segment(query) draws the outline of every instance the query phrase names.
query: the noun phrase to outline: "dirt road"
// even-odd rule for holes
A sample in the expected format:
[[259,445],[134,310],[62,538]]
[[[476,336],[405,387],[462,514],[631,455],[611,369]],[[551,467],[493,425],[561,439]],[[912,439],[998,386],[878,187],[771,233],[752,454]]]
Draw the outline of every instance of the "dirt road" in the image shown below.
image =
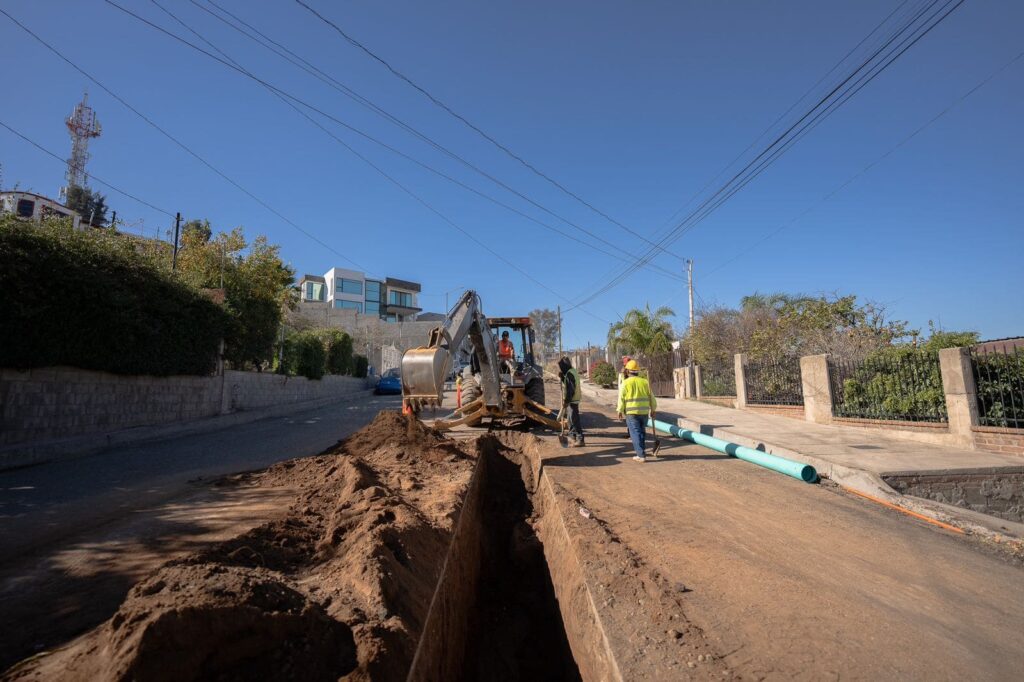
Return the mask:
[[0,473],[0,633],[0,670],[39,650],[60,643],[110,617],[134,582],[164,561],[241,532],[281,514],[288,490],[254,490],[244,483],[214,486],[211,481],[226,474],[262,468],[282,460],[318,453],[372,420],[379,410],[397,407],[398,397],[375,397],[359,403],[344,403],[242,425],[220,431],[113,449],[93,456]]
[[846,494],[827,484],[809,485],[720,454],[664,437],[661,460],[633,464],[622,424],[584,405],[589,447],[583,452],[551,449],[544,466],[550,476],[579,498],[629,546],[671,581],[686,585],[685,614],[713,640],[730,669],[746,678],[857,679],[1019,679],[1024,666],[1024,569],[979,544]]

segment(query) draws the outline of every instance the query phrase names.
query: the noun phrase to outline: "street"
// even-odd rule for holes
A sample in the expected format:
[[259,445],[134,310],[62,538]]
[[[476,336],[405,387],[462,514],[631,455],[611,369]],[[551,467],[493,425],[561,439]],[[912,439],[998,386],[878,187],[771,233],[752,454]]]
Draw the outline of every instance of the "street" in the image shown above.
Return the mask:
[[583,404],[588,446],[584,451],[550,448],[544,462],[545,473],[579,499],[628,546],[672,583],[685,584],[684,612],[717,646],[727,665],[744,677],[818,679],[1016,679],[1024,668],[1024,572],[1021,565],[968,537],[956,535],[843,492],[827,482],[810,485],[736,459],[663,435],[660,459],[634,464],[623,424],[592,403]]

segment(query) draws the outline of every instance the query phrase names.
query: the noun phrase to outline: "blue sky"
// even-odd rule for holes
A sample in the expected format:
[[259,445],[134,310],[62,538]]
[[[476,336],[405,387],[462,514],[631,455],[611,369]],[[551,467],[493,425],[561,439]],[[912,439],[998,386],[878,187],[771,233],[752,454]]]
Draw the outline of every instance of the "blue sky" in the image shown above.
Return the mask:
[[[738,2],[333,2],[309,0],[310,4],[520,156],[637,233],[651,235],[895,8],[901,0]],[[693,257],[699,303],[732,305],[749,292],[852,293],[887,304],[892,314],[922,328],[932,319],[949,329],[975,329],[988,338],[1024,333],[1024,191],[1024,59],[1018,60],[910,141],[826,201],[821,200],[1023,50],[1024,2],[970,0],[736,196],[655,259],[662,268],[682,272],[682,257]],[[447,290],[477,288],[490,315],[515,314],[574,301],[603,284],[627,261],[588,249],[481,199],[324,120],[323,124],[425,201],[537,280],[532,282],[451,227],[264,89],[130,18],[101,0],[2,0],[3,8],[267,204],[369,272],[423,282],[425,309],[440,310]],[[0,15],[0,62],[11,66],[0,103],[0,120],[64,157],[70,146],[62,121],[87,88],[104,133],[92,146],[89,172],[169,210],[270,237],[300,274],[353,265],[283,221],[199,163]],[[556,214],[635,254],[643,252],[643,242],[558,191],[442,111],[290,0],[215,0],[348,86]],[[568,233],[574,229],[491,183],[236,33],[187,0],[159,2],[255,74],[430,165]],[[656,272],[643,270],[566,318],[565,345],[601,343],[610,320],[643,303],[672,305],[685,326],[685,285]],[[62,165],[0,129],[3,183],[55,195],[64,175]],[[119,218],[151,234],[170,225],[168,217],[107,191]],[[118,0],[156,23],[195,40],[149,0]]]

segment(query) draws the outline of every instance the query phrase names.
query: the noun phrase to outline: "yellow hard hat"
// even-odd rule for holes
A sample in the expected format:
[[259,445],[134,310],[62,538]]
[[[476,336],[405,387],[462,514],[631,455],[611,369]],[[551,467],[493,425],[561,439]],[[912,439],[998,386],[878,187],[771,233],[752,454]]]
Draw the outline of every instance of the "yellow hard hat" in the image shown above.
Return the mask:
[[626,371],[637,371],[641,368],[636,360],[629,360],[625,366]]

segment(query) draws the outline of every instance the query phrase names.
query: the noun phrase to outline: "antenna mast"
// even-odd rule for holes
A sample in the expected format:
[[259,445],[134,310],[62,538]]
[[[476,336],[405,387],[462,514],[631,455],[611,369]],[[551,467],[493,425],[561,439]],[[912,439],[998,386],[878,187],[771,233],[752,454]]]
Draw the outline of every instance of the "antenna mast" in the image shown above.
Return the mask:
[[76,186],[84,188],[88,186],[88,175],[85,169],[85,165],[89,158],[88,145],[90,139],[101,136],[101,128],[94,111],[88,104],[88,95],[85,91],[82,101],[76,105],[74,111],[65,121],[72,141],[72,148],[65,177],[68,184],[60,189],[60,201],[66,201],[69,188]]

